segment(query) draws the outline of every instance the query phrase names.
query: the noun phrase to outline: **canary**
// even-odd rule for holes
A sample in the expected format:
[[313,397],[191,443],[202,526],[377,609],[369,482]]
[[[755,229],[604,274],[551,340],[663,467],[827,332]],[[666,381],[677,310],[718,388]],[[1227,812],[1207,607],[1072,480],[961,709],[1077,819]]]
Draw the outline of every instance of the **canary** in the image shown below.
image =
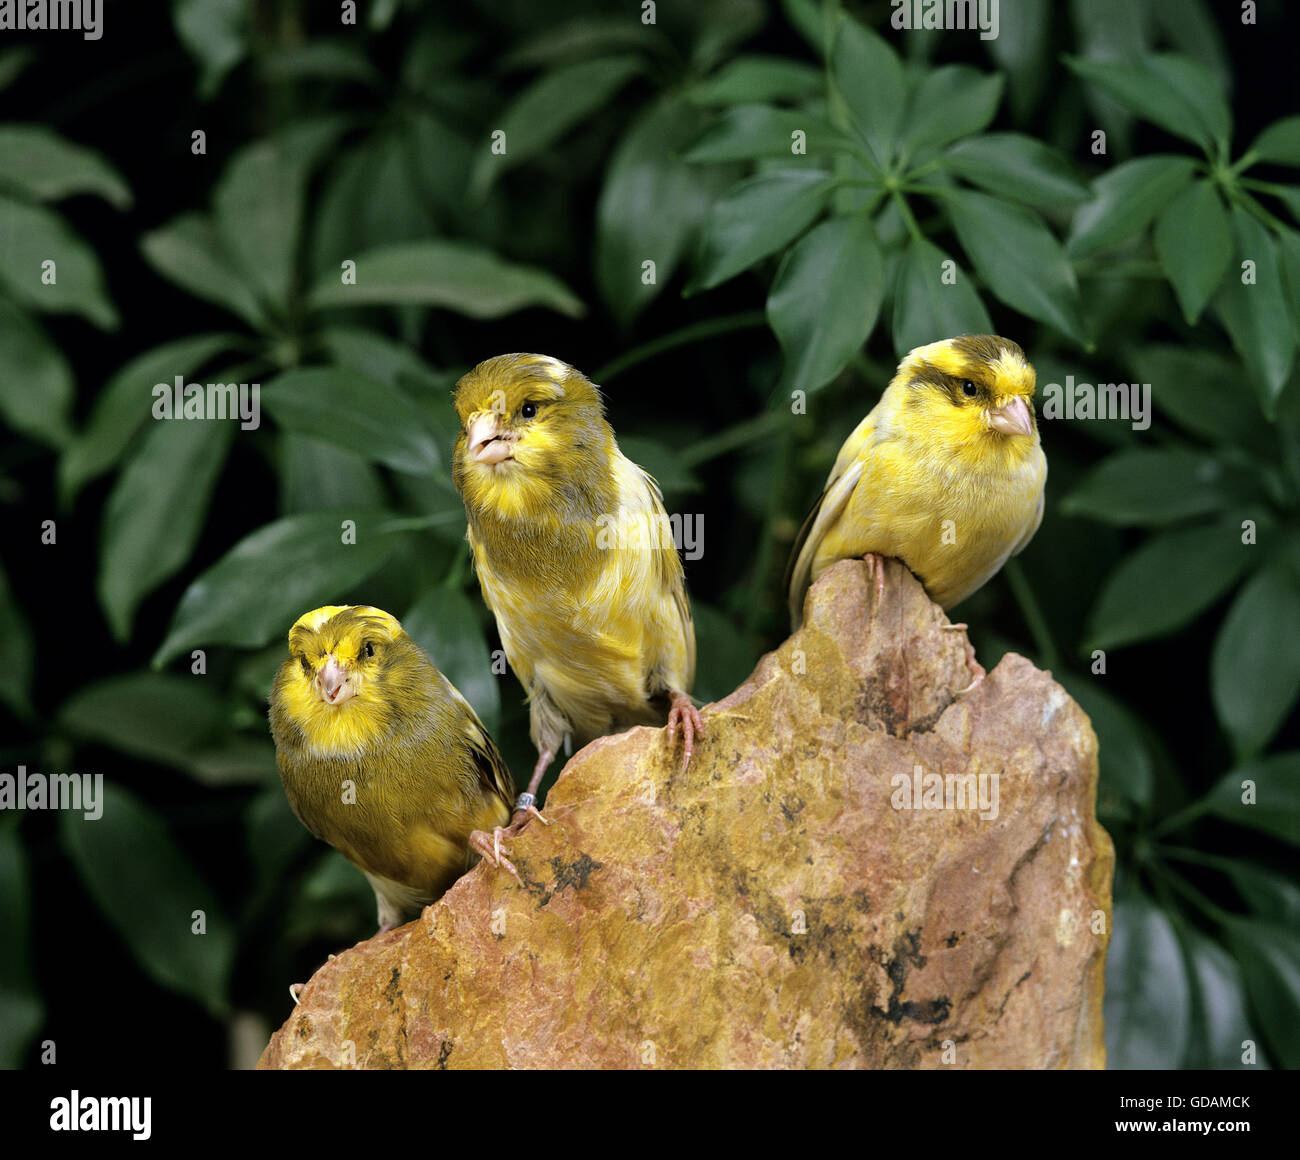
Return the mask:
[[334,847],[362,871],[375,892],[380,930],[387,930],[438,897],[482,855],[519,876],[487,831],[508,822],[516,786],[497,748],[469,704],[390,614],[370,606],[326,606],[305,614],[290,628],[288,656],[277,671],[270,698],[270,725],[277,751],[277,765],[290,805],[308,830]]
[[639,723],[667,725],[670,743],[682,729],[686,764],[705,723],[689,697],[695,666],[694,628],[682,570],[657,482],[620,452],[596,387],[576,369],[554,358],[536,354],[508,354],[484,361],[459,380],[453,400],[462,425],[454,446],[453,479],[466,507],[469,540],[484,599],[495,616],[507,660],[528,694],[531,738],[539,754],[528,789],[516,805],[514,831],[533,813],[540,780],[562,744],[566,747]]
[[906,356],[879,401],[843,444],[822,494],[805,521],[791,554],[787,585],[792,625],[799,628],[807,587],[840,559],[864,557],[874,569],[878,595],[883,583],[882,557],[897,557],[921,580],[933,600],[946,609],[959,603],[989,580],[1010,556],[1023,550],[1041,523],[1047,467],[1034,416],[1035,371],[1018,344],[999,336],[955,337],[915,349]]

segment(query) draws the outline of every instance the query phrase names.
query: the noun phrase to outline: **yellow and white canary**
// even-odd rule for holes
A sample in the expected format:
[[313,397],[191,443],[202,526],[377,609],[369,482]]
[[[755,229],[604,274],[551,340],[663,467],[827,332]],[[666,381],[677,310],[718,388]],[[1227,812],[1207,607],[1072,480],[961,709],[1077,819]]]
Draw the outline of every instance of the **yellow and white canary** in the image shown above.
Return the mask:
[[946,610],[969,596],[1026,546],[1041,523],[1047,466],[1034,418],[1035,371],[1017,343],[994,335],[956,337],[914,349],[904,359],[877,404],[843,444],[822,494],[805,521],[792,552],[787,584],[792,627],[800,627],[806,590],[832,563],[864,556],[875,571],[878,593],[883,583],[882,558],[897,557],[921,580],[932,599]]
[[488,832],[508,821],[516,787],[499,751],[469,704],[390,614],[370,606],[324,606],[302,616],[289,631],[289,655],[277,671],[270,699],[270,724],[277,751],[277,766],[291,807],[308,830],[337,849],[364,873],[375,893],[381,930],[387,930],[438,897],[482,855],[516,873],[496,852]]
[[596,387],[576,369],[554,358],[536,354],[508,354],[484,361],[459,380],[453,401],[463,425],[454,447],[453,478],[467,511],[469,540],[485,601],[494,614],[508,661],[527,692],[531,718],[530,735],[539,755],[530,784],[516,808],[516,829],[531,811],[541,777],[560,749],[636,724],[667,724],[671,740],[682,729],[687,763],[705,723],[689,697],[695,666],[695,639],[683,568],[671,537],[660,490],[654,480],[620,452]]

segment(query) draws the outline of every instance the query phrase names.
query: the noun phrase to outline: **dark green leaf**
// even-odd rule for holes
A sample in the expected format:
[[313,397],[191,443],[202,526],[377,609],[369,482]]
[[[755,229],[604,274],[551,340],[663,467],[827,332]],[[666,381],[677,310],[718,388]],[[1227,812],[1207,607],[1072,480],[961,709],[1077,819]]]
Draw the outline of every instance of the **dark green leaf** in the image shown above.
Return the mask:
[[1282,228],[1275,231],[1279,268],[1293,325],[1298,337],[1300,337],[1300,233],[1294,230]]
[[738,184],[714,205],[705,227],[697,275],[689,290],[709,289],[729,279],[770,254],[783,248],[806,230],[822,211],[833,183],[824,172],[780,171],[756,176]]
[[[639,52],[647,55],[672,53],[676,47],[653,25],[642,24],[639,20],[631,21],[620,15],[584,15],[565,23],[546,26],[504,55],[500,66],[505,70],[533,69],[597,58],[607,58],[624,52]],[[438,40],[447,39],[440,28]]]
[[730,105],[758,102],[794,100],[821,94],[825,83],[823,74],[820,70],[802,62],[775,56],[745,55],[728,62],[710,77],[697,82],[688,89],[687,96],[694,103],[704,105]]
[[149,672],[132,672],[82,687],[63,705],[58,718],[61,727],[80,738],[106,745],[121,752],[181,770],[192,771],[198,752],[217,743],[227,726],[226,707],[208,683],[213,679],[205,675],[178,676]]
[[1261,160],[1296,166],[1300,166],[1300,115],[1292,115],[1276,121],[1264,129],[1256,139],[1247,152],[1255,155]]
[[1015,133],[990,133],[960,141],[947,150],[943,159],[944,165],[955,174],[995,194],[1032,205],[1067,206],[1088,200],[1091,195],[1089,188],[1071,162],[1061,154],[1031,137]]
[[1242,281],[1249,275],[1239,267],[1229,272],[1215,300],[1216,308],[1230,335],[1237,352],[1251,370],[1266,414],[1271,417],[1295,360],[1297,336],[1291,315],[1276,244],[1271,233],[1240,207],[1233,207],[1232,218],[1238,262],[1253,262],[1253,283]]
[[1169,345],[1151,345],[1139,349],[1133,357],[1139,379],[1151,384],[1155,405],[1193,435],[1217,442],[1248,444],[1265,426],[1255,395],[1241,390],[1226,390],[1224,386],[1240,376],[1241,368],[1235,360],[1208,349]]
[[767,317],[786,357],[779,389],[787,393],[794,390],[815,391],[838,374],[873,331],[883,299],[884,285],[882,257],[871,220],[862,214],[830,219],[813,228],[785,254],[767,300]]
[[677,448],[668,446],[656,439],[640,436],[620,436],[618,442],[622,453],[651,475],[658,483],[667,499],[676,494],[698,492],[703,490],[703,484],[684,460]]
[[443,674],[462,694],[479,715],[490,734],[496,730],[500,715],[500,682],[510,678],[492,673],[492,658],[488,643],[480,626],[476,608],[460,589],[436,587],[428,589],[402,619],[403,627],[411,638],[423,648]]
[[1288,751],[1270,755],[1239,766],[1220,780],[1207,796],[1211,813],[1235,823],[1266,833],[1295,845],[1300,845],[1300,751]]
[[905,107],[907,91],[902,65],[896,52],[883,38],[852,19],[843,19],[837,36],[831,62],[831,70],[836,88],[856,123],[859,131],[872,150],[877,163],[884,167],[891,159]]
[[189,559],[206,519],[209,501],[238,426],[237,421],[172,419],[155,424],[114,485],[105,509],[97,593],[116,640],[124,641],[129,637],[134,613],[143,597],[182,568]]
[[384,489],[374,468],[363,457],[341,450],[334,443],[285,432],[280,463],[281,511],[286,515],[348,506],[372,508],[382,506],[385,500]]
[[714,607],[694,601],[692,607],[697,640],[698,667],[693,691],[698,702],[718,700],[728,695],[747,679],[760,655],[758,644],[729,617]]
[[1232,520],[1162,533],[1149,538],[1136,551],[1122,559],[1110,574],[1093,610],[1088,633],[1088,650],[1105,649],[1163,636],[1188,624],[1224,595],[1247,569],[1258,563],[1257,547],[1242,545],[1240,521]]
[[895,350],[900,357],[911,350],[934,340],[934,335],[986,334],[992,332],[992,322],[968,275],[940,249],[921,237],[910,241],[899,266],[893,311],[893,338]]
[[1167,155],[1157,155],[1137,159],[1120,164],[1094,181],[1094,200],[1076,210],[1068,245],[1072,257],[1083,257],[1125,241],[1141,232],[1190,180],[1194,164],[1190,158]]
[[1213,456],[1179,448],[1143,449],[1116,452],[1092,469],[1060,503],[1064,515],[1085,515],[1111,524],[1160,526],[1185,518],[1219,511],[1247,495],[1243,483]]
[[1284,722],[1300,693],[1300,648],[1280,646],[1281,642],[1300,641],[1300,582],[1289,569],[1278,563],[1261,571],[1239,592],[1217,636],[1211,659],[1211,686],[1217,714],[1239,757],[1250,757],[1264,748]]
[[1058,241],[1035,214],[970,190],[955,190],[945,198],[953,224],[964,250],[997,297],[1016,310],[1051,325],[1084,345],[1088,342],[1080,313],[1078,287],[1074,271]]
[[36,55],[28,45],[19,45],[0,52],[0,89],[6,88],[17,79],[33,60]]
[[314,81],[354,82],[376,88],[383,84],[384,77],[366,57],[361,49],[345,43],[320,40],[275,48],[259,62],[265,79],[275,82],[307,80]]
[[17,604],[4,571],[0,568],[0,703],[4,703],[17,715],[25,717],[32,713],[31,686],[33,671],[34,643],[32,634],[22,610]]
[[[23,304],[44,312],[78,314],[104,329],[116,329],[119,317],[107,295],[99,260],[91,247],[69,228],[58,214],[43,207],[0,196],[0,253],[5,258],[0,265],[0,282]],[[52,262],[53,283],[45,283],[46,262]]]
[[1192,994],[1192,1017],[1187,1057],[1182,1066],[1201,1069],[1236,1069],[1242,1067],[1243,1043],[1255,1038],[1249,1022],[1243,979],[1238,965],[1222,947],[1185,924],[1180,924],[1179,933],[1185,952]]
[[1208,150],[1215,142],[1226,143],[1230,128],[1230,115],[1217,82],[1209,71],[1197,62],[1170,54],[1145,54],[1133,60],[1089,60],[1066,56],[1066,63],[1076,74],[1097,85],[1136,115]]
[[[235,952],[235,934],[211,889],[179,847],[162,817],[133,794],[110,782],[102,786],[102,816],[92,821],[73,811],[60,812],[62,844],[78,870],[83,883],[149,976],[165,987],[192,998],[218,1020],[228,1012],[228,985]],[[203,912],[206,933],[193,933],[196,910]]]
[[196,296],[233,312],[259,330],[265,326],[265,315],[243,274],[229,260],[224,245],[212,221],[202,214],[184,214],[141,238],[140,245],[146,260],[162,275]]
[[1017,122],[1023,123],[1036,107],[1050,69],[1054,70],[1055,61],[1048,47],[1048,39],[1052,31],[1052,23],[1048,0],[1001,0],[998,35],[985,43],[986,48],[1008,76],[1008,98]]
[[77,193],[92,193],[103,197],[119,209],[127,208],[131,203],[131,193],[121,176],[95,151],[68,141],[44,126],[10,124],[0,127],[0,181],[38,200],[57,200]]
[[[1290,878],[1255,864],[1233,859],[1222,867],[1250,909],[1267,920],[1295,928],[1300,926],[1300,887]],[[1237,802],[1239,802],[1239,791],[1234,787]]]
[[966,65],[946,65],[926,73],[914,95],[901,134],[902,143],[912,157],[926,147],[939,147],[981,131],[992,121],[1001,99],[1003,83],[1001,75],[985,75]]
[[1180,1065],[1187,1047],[1191,1008],[1191,999],[1187,975],[1174,929],[1163,911],[1142,895],[1115,900],[1113,915],[1114,927],[1107,956],[1104,1019],[1107,1035],[1107,1065],[1111,1070],[1172,1069]]
[[509,263],[483,247],[464,242],[434,241],[379,247],[356,257],[356,285],[343,284],[339,273],[330,274],[317,283],[309,299],[313,308],[411,303],[446,308],[474,318],[497,318],[531,306],[542,306],[577,318],[585,307],[560,280],[539,268]]
[[1184,187],[1160,213],[1154,233],[1156,251],[1176,293],[1186,321],[1194,326],[1230,264],[1232,251],[1232,239],[1227,212],[1210,182],[1202,179]]
[[[400,531],[390,513],[363,509],[338,509],[333,511],[296,515],[267,524],[245,538],[191,584],[180,601],[167,637],[152,661],[156,669],[183,652],[203,644],[226,644],[248,647],[260,646],[285,633],[302,614],[329,602],[340,603],[351,588],[381,568],[395,548]],[[344,520],[355,524],[355,543],[344,543]]]
[[55,447],[65,446],[72,437],[69,414],[74,388],[72,371],[61,351],[52,343],[38,324],[25,313],[4,300],[0,300],[0,418],[13,429]]
[[[767,158],[798,158],[793,148],[797,139],[802,152],[813,156],[852,148],[852,142],[840,132],[813,115],[797,110],[776,108],[768,105],[748,104],[729,109],[713,123],[705,134],[684,153],[684,159],[693,162],[721,162]],[[794,133],[803,133],[804,137],[795,139]]]
[[345,124],[336,117],[301,122],[278,137],[251,143],[235,155],[224,171],[213,195],[215,225],[227,252],[242,271],[247,282],[257,288],[262,297],[282,312],[288,307],[307,182],[314,165],[341,133]]
[[177,374],[184,380],[221,351],[227,350],[240,341],[237,335],[201,334],[164,344],[134,358],[113,375],[97,393],[94,408],[84,430],[74,438],[61,457],[59,466],[60,492],[66,503],[74,498],[84,484],[112,466],[151,414],[153,388],[160,382],[172,385]]
[[442,457],[418,407],[402,392],[375,378],[336,366],[290,369],[265,385],[261,400],[269,413],[284,429],[334,444],[342,449],[402,471],[417,473],[437,471]]
[[1253,1025],[1258,1027],[1268,1046],[1270,1054],[1280,1067],[1291,1069],[1300,1068],[1300,1039],[1293,1033],[1300,1024],[1300,934],[1294,929],[1250,919],[1238,919],[1227,924],[1226,931],[1228,942],[1240,967],[1253,1016]]
[[1123,701],[1103,691],[1097,678],[1062,674],[1061,683],[1087,714],[1098,737],[1100,778],[1099,783],[1099,809],[1103,812],[1119,812],[1117,807],[1109,807],[1110,798],[1144,807],[1151,803],[1155,784],[1155,774],[1150,750],[1144,740],[1139,723]]
[[[601,293],[614,316],[624,325],[645,308],[672,278],[689,243],[709,207],[720,175],[687,165],[677,154],[698,131],[701,113],[670,95],[648,106],[623,135],[609,163],[597,207],[595,270]],[[654,261],[654,281],[645,281],[645,261]]]
[[227,72],[240,62],[248,52],[251,20],[251,13],[244,0],[172,0],[172,17],[180,40],[202,66],[198,90],[201,97],[207,99],[214,95]]
[[0,1069],[13,1070],[21,1068],[30,1043],[42,1026],[45,1014],[33,967],[31,920],[30,916],[31,882],[24,849],[16,822],[7,818],[0,826],[0,927],[6,934],[0,942]]
[[559,67],[532,84],[496,117],[492,130],[504,132],[505,152],[498,154],[491,151],[489,142],[484,141],[470,180],[471,197],[482,198],[502,173],[540,154],[577,125],[607,105],[614,94],[645,67],[638,56],[624,55],[587,60]]

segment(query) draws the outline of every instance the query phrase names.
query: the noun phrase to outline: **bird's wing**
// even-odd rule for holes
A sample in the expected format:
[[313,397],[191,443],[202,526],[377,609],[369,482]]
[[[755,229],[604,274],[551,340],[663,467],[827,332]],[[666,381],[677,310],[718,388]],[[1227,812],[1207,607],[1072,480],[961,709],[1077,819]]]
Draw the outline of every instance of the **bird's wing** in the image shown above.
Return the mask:
[[[678,691],[687,691],[692,687],[696,663],[696,645],[692,614],[685,584],[684,567],[675,547],[655,554],[660,588],[670,594],[676,616],[676,626],[685,645],[686,653],[685,686]],[[651,508],[657,516],[666,516],[666,509],[663,503],[661,490],[654,478],[641,469],[637,468],[644,481],[649,497]]]
[[463,737],[478,775],[480,789],[486,796],[496,796],[504,802],[508,809],[513,809],[516,796],[516,787],[512,776],[499,750],[468,701],[448,681],[447,686],[464,708]]
[[793,546],[785,581],[789,599],[792,626],[797,629],[801,623],[804,596],[810,584],[812,567],[818,548],[827,532],[843,512],[863,472],[864,460],[858,456],[842,467],[839,459],[826,488],[806,517]]
[[1032,519],[1028,524],[1025,532],[1013,548],[1010,555],[1018,555],[1024,550],[1035,534],[1041,524],[1044,511],[1044,490],[1040,490],[1036,510]]

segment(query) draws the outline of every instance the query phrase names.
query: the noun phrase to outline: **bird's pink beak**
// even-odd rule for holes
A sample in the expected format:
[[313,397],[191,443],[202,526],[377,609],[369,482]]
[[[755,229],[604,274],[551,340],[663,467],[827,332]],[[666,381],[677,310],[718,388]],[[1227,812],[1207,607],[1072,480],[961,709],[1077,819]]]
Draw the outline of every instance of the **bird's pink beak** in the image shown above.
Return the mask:
[[495,464],[512,458],[513,439],[501,433],[499,415],[495,412],[486,412],[478,415],[470,421],[467,431],[467,442],[471,456],[480,463]]
[[328,704],[338,705],[354,696],[356,691],[350,682],[348,670],[338,662],[334,656],[330,654],[325,665],[317,675],[316,682],[322,699]]
[[992,429],[1008,435],[1031,435],[1033,431],[1031,415],[1024,398],[1016,397],[1001,406],[988,411],[989,424]]

